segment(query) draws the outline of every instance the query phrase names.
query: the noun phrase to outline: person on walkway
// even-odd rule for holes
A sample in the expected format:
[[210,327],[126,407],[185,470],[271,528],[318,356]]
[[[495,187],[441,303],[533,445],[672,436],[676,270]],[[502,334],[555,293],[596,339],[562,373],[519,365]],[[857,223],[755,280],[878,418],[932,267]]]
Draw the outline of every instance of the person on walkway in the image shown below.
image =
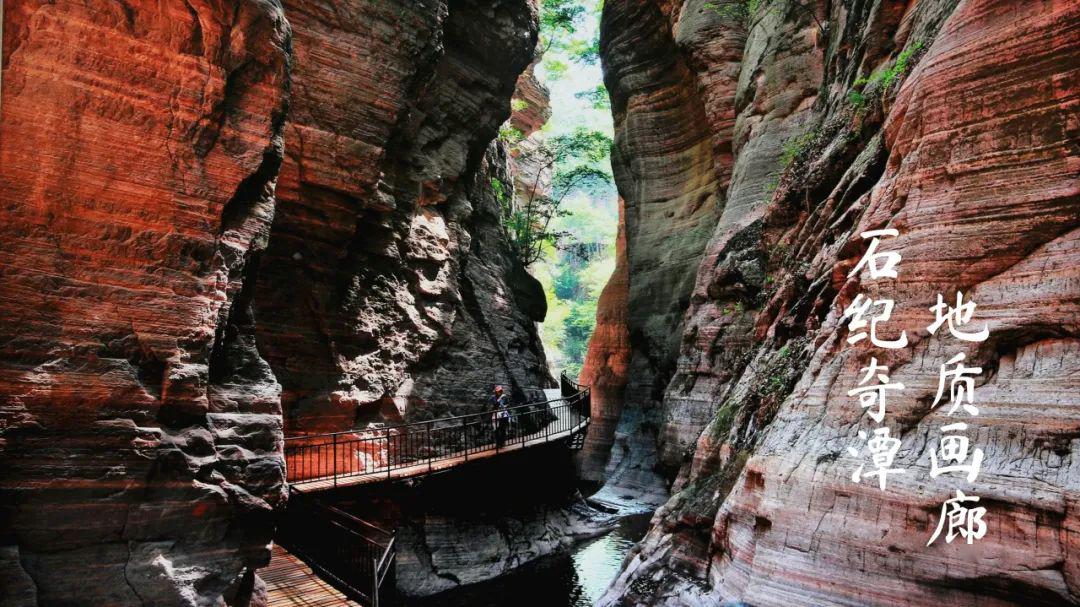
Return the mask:
[[508,408],[509,400],[501,385],[494,385],[493,392],[489,399],[489,403],[493,411],[492,416],[492,425],[495,433],[497,446],[502,448],[509,428],[510,414]]
[[495,431],[497,447],[502,447],[505,442],[511,418],[511,414],[509,410],[506,406],[501,406],[492,414],[492,420]]
[[501,407],[508,407],[508,398],[504,393],[504,388],[500,385],[495,385],[491,397],[490,395],[488,400],[491,411],[495,411]]

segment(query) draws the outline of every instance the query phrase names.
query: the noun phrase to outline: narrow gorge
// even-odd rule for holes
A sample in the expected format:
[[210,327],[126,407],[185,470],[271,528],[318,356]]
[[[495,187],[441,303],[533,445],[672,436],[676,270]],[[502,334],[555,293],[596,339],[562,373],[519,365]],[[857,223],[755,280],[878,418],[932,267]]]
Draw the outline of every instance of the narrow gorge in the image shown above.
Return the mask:
[[[0,5],[0,606],[267,606],[315,604],[316,582],[338,604],[613,606],[1080,605],[1080,177],[1080,0],[8,0]],[[939,474],[939,436],[958,427],[978,452],[978,475]],[[961,491],[984,509],[956,536],[947,506]],[[361,528],[393,538],[357,566],[341,542],[376,543]],[[876,376],[901,388],[877,394],[882,422],[855,389]],[[979,369],[970,383],[944,376],[947,361]],[[892,275],[874,265],[874,249],[902,254]],[[853,311],[863,300],[885,311],[862,327]],[[935,334],[935,307],[958,307]],[[349,566],[370,586],[350,587]]]

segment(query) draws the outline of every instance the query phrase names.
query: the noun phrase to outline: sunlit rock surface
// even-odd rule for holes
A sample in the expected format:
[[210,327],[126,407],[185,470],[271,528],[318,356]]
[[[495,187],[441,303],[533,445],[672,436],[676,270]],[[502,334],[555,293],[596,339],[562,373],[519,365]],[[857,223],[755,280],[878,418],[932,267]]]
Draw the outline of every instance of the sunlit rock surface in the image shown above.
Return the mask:
[[701,253],[717,221],[718,161],[708,125],[705,103],[694,83],[694,75],[669,29],[668,17],[653,3],[615,3],[616,8],[605,10],[601,25],[606,86],[611,96],[615,134],[611,168],[624,203],[624,222],[628,276],[627,324],[632,352],[627,373],[625,400],[627,406],[641,408],[643,419],[658,419],[658,406],[675,365],[683,318]]
[[254,570],[269,561],[275,509],[284,503],[283,432],[324,431],[481,406],[479,396],[493,380],[524,388],[551,382],[534,324],[544,313],[542,290],[511,256],[490,177],[508,172],[507,151],[491,141],[508,115],[517,79],[533,59],[538,16],[532,2],[240,2],[27,2],[5,3],[0,151],[0,483],[0,604],[179,605],[258,604],[264,597]]
[[282,157],[282,126],[287,103],[290,30],[277,3],[90,3],[25,1],[4,6],[3,91],[0,140],[0,418],[3,501],[0,600],[4,605],[63,604],[111,605],[244,603],[256,584],[253,569],[268,562],[273,509],[284,498],[279,385],[255,347],[250,291],[258,253],[265,248],[273,212],[274,183]]
[[605,480],[605,470],[614,446],[616,431],[623,407],[625,386],[628,380],[627,373],[632,354],[627,323],[627,300],[629,279],[626,260],[626,240],[623,222],[623,204],[620,200],[619,209],[620,220],[615,247],[615,268],[598,299],[595,327],[578,381],[591,388],[591,423],[579,461],[580,474],[584,479],[596,482]]
[[[640,57],[662,56],[674,37],[693,77],[673,99],[700,93],[705,107],[723,107],[724,95],[709,94],[730,81],[730,56],[715,46],[745,38],[734,87],[726,95],[735,121],[709,120],[714,150],[723,149],[724,128],[730,129],[730,183],[716,191],[722,210],[700,265],[685,316],[677,367],[663,399],[661,462],[681,465],[672,496],[601,605],[714,605],[727,601],[758,605],[1059,605],[1080,603],[1077,438],[1080,427],[1080,370],[1075,363],[1080,343],[1080,189],[1076,113],[1080,100],[1080,7],[1076,2],[1017,3],[1000,0],[834,3],[813,13],[792,2],[773,2],[746,24],[694,2],[607,1],[602,52],[609,75],[636,71],[640,96],[660,90],[645,63],[625,60],[634,44]],[[974,393],[980,416],[968,420],[973,443],[985,451],[981,475],[975,484],[950,475],[930,479],[928,454],[949,417],[931,408],[940,365],[958,351],[984,370]],[[888,402],[886,423],[903,442],[886,492],[849,478],[860,461],[845,452],[872,424],[848,393],[873,355],[907,388]],[[911,343],[899,351],[847,344],[842,312],[858,293],[897,301],[888,332],[906,330]],[[987,535],[969,547],[960,540],[927,546],[942,506],[957,488],[980,497],[986,509]],[[979,305],[972,324],[990,329],[989,340],[978,345],[927,332],[938,292],[950,299],[958,289]],[[847,276],[866,249],[859,232],[885,227],[901,231],[889,246],[903,254],[898,280]],[[856,86],[856,80],[893,68],[904,51],[909,64],[886,86],[881,78]],[[634,246],[628,207],[630,318],[634,318]],[[623,21],[646,22],[654,24],[625,44]],[[723,156],[717,152],[713,163],[723,181]],[[646,154],[620,161],[647,163]],[[689,37],[688,29],[717,34]]]
[[623,513],[650,511],[665,502],[668,495],[666,482],[656,470],[655,433],[645,421],[646,408],[625,402],[628,368],[633,355],[627,323],[627,306],[628,276],[623,206],[620,200],[620,222],[616,243],[616,265],[612,276],[598,299],[596,324],[579,381],[591,388],[592,421],[582,450],[576,459],[581,479],[597,484],[599,488],[589,499]]

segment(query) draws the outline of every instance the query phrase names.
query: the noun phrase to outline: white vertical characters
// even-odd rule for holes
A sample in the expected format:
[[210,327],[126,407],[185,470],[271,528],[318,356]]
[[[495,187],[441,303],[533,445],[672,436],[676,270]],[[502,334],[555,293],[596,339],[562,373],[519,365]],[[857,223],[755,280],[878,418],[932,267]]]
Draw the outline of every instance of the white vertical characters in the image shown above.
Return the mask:
[[928,547],[938,538],[947,522],[948,526],[945,537],[946,543],[951,543],[958,535],[971,545],[976,539],[980,539],[986,534],[986,523],[982,520],[987,510],[982,506],[970,508],[964,503],[977,504],[980,498],[976,496],[966,496],[961,490],[956,490],[956,497],[946,500],[943,504],[937,528],[927,543]]
[[901,331],[900,336],[892,340],[884,340],[879,338],[877,334],[878,323],[889,320],[895,304],[891,299],[874,300],[865,297],[860,292],[845,310],[842,319],[853,317],[848,326],[850,335],[847,339],[849,344],[854,344],[866,338],[868,334],[865,330],[868,324],[867,320],[863,318],[871,306],[881,306],[881,312],[870,320],[869,325],[870,329],[869,334],[871,342],[874,346],[889,349],[897,349],[905,347],[908,343],[906,331]]
[[[937,393],[931,408],[937,407],[941,401],[944,394],[946,380],[949,379],[949,402],[952,406],[947,413],[951,417],[958,407],[962,407],[964,411],[973,416],[977,416],[979,412],[978,408],[974,406],[974,377],[982,373],[982,367],[967,367],[962,363],[966,358],[965,354],[961,352],[954,356],[946,363],[941,365]],[[955,366],[950,371],[949,366]]]
[[[979,474],[984,454],[980,448],[976,448],[969,453],[970,445],[968,437],[957,434],[946,434],[939,439],[937,449],[930,452],[931,466],[930,476],[935,478],[942,474],[954,472],[961,472],[966,473],[968,482],[974,482]],[[965,431],[968,427],[966,423],[961,422],[944,426],[940,429],[943,433]],[[940,465],[951,462],[951,465]]]
[[[880,490],[886,490],[887,474],[904,473],[904,469],[891,467],[901,445],[901,440],[890,436],[890,431],[888,427],[874,429],[874,436],[866,441],[866,447],[870,452],[874,469],[868,472],[863,472],[865,464],[860,464],[851,477],[853,482],[860,483],[863,477],[870,477],[877,476]],[[859,457],[863,450],[848,446],[848,451],[852,456]],[[868,434],[864,431],[858,431],[859,439],[866,440]]]
[[864,266],[868,267],[871,279],[888,278],[897,278],[896,266],[902,259],[899,252],[877,252],[880,245],[879,236],[897,237],[900,233],[895,229],[882,229],[863,232],[859,235],[864,239],[871,238],[871,242],[864,256],[848,275],[849,277],[854,276],[860,272]]
[[947,323],[950,333],[958,339],[970,342],[983,342],[989,337],[989,328],[985,323],[981,330],[974,332],[967,332],[962,329],[971,319],[975,311],[976,305],[973,301],[964,302],[962,292],[957,291],[955,308],[945,303],[941,294],[937,294],[937,304],[929,308],[935,315],[935,321],[926,328],[932,336],[943,324]]
[[[859,386],[847,392],[850,397],[858,395],[861,408],[867,410],[869,417],[874,421],[879,424],[885,419],[885,391],[890,390],[901,391],[906,386],[899,382],[890,382],[888,375],[888,368],[877,363],[876,357],[872,357],[869,366],[862,369],[864,374],[859,382]],[[877,383],[868,384],[871,380],[877,378]]]

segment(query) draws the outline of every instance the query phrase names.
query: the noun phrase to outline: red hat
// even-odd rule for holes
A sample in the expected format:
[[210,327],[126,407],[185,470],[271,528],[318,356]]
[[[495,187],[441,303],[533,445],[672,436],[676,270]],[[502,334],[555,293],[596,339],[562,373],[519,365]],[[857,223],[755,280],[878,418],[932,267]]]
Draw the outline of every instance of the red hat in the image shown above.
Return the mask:
[[497,392],[501,392],[503,391],[503,387],[500,385],[496,385],[494,389]]

